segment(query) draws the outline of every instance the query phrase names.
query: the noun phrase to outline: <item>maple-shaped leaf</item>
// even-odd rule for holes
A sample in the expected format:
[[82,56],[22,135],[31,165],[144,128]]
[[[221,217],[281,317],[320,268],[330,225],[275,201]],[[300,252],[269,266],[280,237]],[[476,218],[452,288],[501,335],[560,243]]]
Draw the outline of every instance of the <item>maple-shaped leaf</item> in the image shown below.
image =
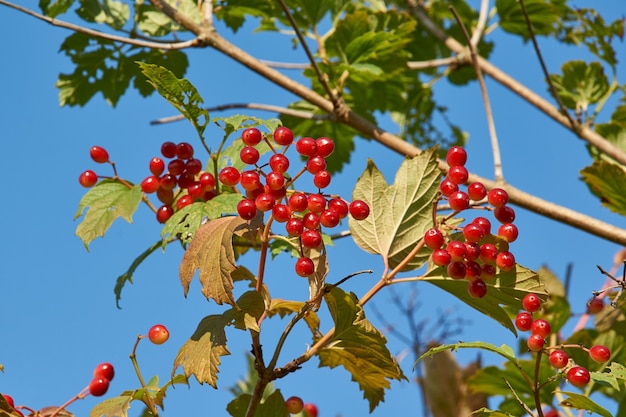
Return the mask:
[[220,305],[225,302],[234,306],[235,302],[232,292],[233,284],[231,273],[237,269],[232,241],[233,236],[238,228],[240,233],[250,225],[238,216],[231,216],[212,220],[199,227],[183,256],[179,272],[182,285],[186,296],[195,273],[199,269],[199,277],[202,287],[202,292],[207,299],[212,299]]
[[[389,185],[380,171],[370,159],[367,167],[358,180],[353,193],[353,200],[359,199],[365,201],[370,206],[370,214],[365,220],[357,221],[350,217],[349,225],[354,241],[365,251],[382,256],[386,264],[393,268],[399,264],[423,237],[426,230],[432,226],[432,206],[438,190],[441,173],[437,166],[436,154],[433,149],[412,158],[405,159],[397,171],[394,183]],[[420,268],[426,261],[428,256],[416,256],[402,269],[406,271]]]
[[[84,214],[83,218],[76,230],[76,235],[80,237],[84,244],[87,251],[89,243],[99,236],[103,237],[105,233],[116,219],[120,217],[132,224],[132,216],[139,204],[142,196],[141,187],[137,185],[130,188],[116,181],[102,181],[86,193],[80,201],[78,209],[74,217],[74,221]],[[86,213],[83,212],[87,209]]]
[[335,325],[335,329],[332,339],[328,345],[319,351],[320,366],[327,366],[333,368],[340,365],[351,373],[353,381],[357,382],[369,403],[371,413],[384,398],[384,390],[390,387],[389,379],[407,379],[386,346],[387,340],[365,317],[364,311],[353,293],[347,293],[335,286],[324,297]]
[[107,399],[103,401],[94,407],[90,412],[89,417],[126,417],[128,416],[127,412],[130,407],[130,403],[132,400],[132,396],[120,396]]
[[[299,301],[294,301],[279,299],[272,299],[269,309],[267,311],[268,316],[272,316],[278,314],[281,318],[290,314],[294,314],[302,310],[306,303]],[[314,338],[319,332],[320,319],[317,314],[313,311],[309,311],[303,318],[306,323],[313,334]]]
[[209,315],[202,319],[196,330],[191,337],[180,349],[174,361],[174,366],[173,373],[180,366],[182,366],[184,375],[188,378],[192,375],[196,378],[199,383],[207,383],[217,389],[216,383],[217,379],[218,368],[221,362],[221,356],[230,355],[226,342],[225,326],[229,325],[230,319],[224,315]]

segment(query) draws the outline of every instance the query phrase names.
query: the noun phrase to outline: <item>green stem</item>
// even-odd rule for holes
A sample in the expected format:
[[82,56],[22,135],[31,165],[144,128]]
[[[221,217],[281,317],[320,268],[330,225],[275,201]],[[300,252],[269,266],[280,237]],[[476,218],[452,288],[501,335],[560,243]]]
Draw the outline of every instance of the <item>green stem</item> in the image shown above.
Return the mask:
[[[136,357],[136,350],[140,341],[144,336],[138,335],[132,351],[129,356],[130,358],[142,388],[146,389],[146,385],[142,376]],[[145,392],[143,401],[146,405],[153,416],[158,416],[158,412],[155,405],[150,397],[147,392]]]
[[536,357],[535,369],[534,373],[532,390],[538,415],[538,417],[544,417],[544,416],[541,404],[540,393],[539,377],[540,367],[541,363],[542,351],[538,351]]

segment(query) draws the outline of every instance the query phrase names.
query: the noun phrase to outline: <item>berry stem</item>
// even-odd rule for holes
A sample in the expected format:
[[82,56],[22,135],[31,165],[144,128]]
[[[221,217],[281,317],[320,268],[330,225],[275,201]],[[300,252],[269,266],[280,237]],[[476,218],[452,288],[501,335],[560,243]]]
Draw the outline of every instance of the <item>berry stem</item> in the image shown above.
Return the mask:
[[544,417],[541,402],[540,394],[539,375],[541,362],[541,358],[543,353],[541,350],[537,352],[536,359],[534,374],[532,390],[536,408],[537,409],[538,417]]
[[66,409],[69,405],[78,400],[80,400],[88,396],[89,394],[89,386],[87,386],[87,387],[58,407],[53,413],[48,416],[51,417],[55,417],[62,411]]
[[[136,357],[136,350],[141,339],[142,339],[146,336],[138,335],[132,350],[131,354],[129,355],[137,376],[142,387],[142,388],[146,389],[146,385],[142,376]],[[158,417],[158,412],[152,400],[146,391],[144,395],[144,399],[142,400],[149,410],[153,417]]]

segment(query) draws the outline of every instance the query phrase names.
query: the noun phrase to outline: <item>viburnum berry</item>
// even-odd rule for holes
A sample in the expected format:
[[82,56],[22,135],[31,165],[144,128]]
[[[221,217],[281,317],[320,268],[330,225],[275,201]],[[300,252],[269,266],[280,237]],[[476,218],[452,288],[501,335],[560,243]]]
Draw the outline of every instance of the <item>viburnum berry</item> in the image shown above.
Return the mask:
[[287,233],[291,236],[301,236],[304,230],[304,225],[302,219],[296,218],[292,218],[287,221],[287,222],[285,226]]
[[288,398],[285,402],[285,407],[286,405],[287,411],[291,414],[297,414],[301,412],[303,410],[304,404],[301,398],[296,396],[293,396]]
[[195,179],[194,175],[191,174],[186,172],[184,172],[178,177],[177,182],[178,184],[181,189],[185,189],[190,187],[191,185],[195,183]]
[[160,177],[159,181],[160,183],[160,187],[165,190],[172,190],[176,187],[177,183],[177,181],[176,176],[173,175],[169,173],[167,173]]
[[582,387],[588,384],[590,380],[590,375],[589,371],[585,368],[581,366],[574,366],[568,370],[566,376],[568,381],[573,385],[577,387]]
[[442,195],[446,197],[450,197],[455,192],[459,191],[459,189],[458,185],[446,177],[440,184],[439,189]]
[[488,202],[493,206],[497,208],[497,207],[501,207],[508,203],[508,193],[504,189],[498,188],[494,188],[487,193]]
[[315,404],[311,403],[305,403],[303,409],[307,417],[318,417],[318,408]]
[[503,251],[497,254],[496,261],[496,265],[500,270],[504,271],[508,271],[515,267],[515,257],[511,252],[507,251]]
[[497,233],[498,235],[506,240],[510,243],[516,240],[518,236],[518,227],[511,223],[505,223],[507,224],[502,224],[499,228]]
[[587,302],[587,314],[596,314],[602,311],[604,307],[604,303],[603,299],[598,297],[593,298]]
[[275,221],[282,223],[286,222],[291,216],[291,211],[287,205],[283,204],[277,204],[273,207],[272,211],[272,215]]
[[444,242],[444,238],[443,234],[439,229],[435,228],[431,228],[425,232],[424,239],[424,244],[429,248],[433,250],[438,249],[442,247]]
[[314,263],[310,258],[306,257],[301,257],[296,261],[295,268],[296,274],[302,277],[306,277],[312,275],[315,271]]
[[282,173],[278,173],[278,172],[273,171],[269,173],[268,173],[265,178],[267,186],[272,190],[278,190],[284,187],[285,183],[285,179]]
[[174,213],[174,211],[172,207],[168,205],[163,205],[157,210],[156,215],[157,221],[160,223],[165,223]]
[[609,348],[603,345],[593,345],[589,350],[589,354],[592,360],[596,362],[602,363],[607,361],[610,359],[611,355]]
[[460,191],[456,191],[449,196],[448,201],[450,206],[453,210],[457,212],[462,211],[468,208],[470,202],[469,197],[466,192]]
[[456,240],[452,240],[446,245],[446,249],[450,254],[453,261],[463,261],[467,253],[467,248],[464,243]]
[[459,146],[453,146],[447,151],[446,156],[446,161],[449,166],[464,166],[467,160],[467,153],[463,147]]
[[301,212],[307,209],[308,205],[308,199],[305,194],[300,192],[296,192],[289,197],[288,204],[290,208],[293,212]]
[[192,145],[186,142],[181,142],[177,144],[176,149],[176,156],[180,159],[187,160],[192,158],[194,153],[194,149]]
[[509,206],[504,206],[498,207],[494,209],[494,215],[499,222],[504,224],[508,223],[512,223],[515,219],[515,213],[514,209]]
[[270,168],[274,171],[281,173],[285,173],[288,169],[290,164],[289,159],[285,155],[281,154],[275,154],[270,157],[269,162]]
[[94,372],[93,374],[94,378],[100,377],[105,378],[112,382],[113,379],[115,374],[113,365],[105,362],[100,364],[95,367]]
[[255,148],[251,146],[246,146],[240,150],[240,158],[243,163],[250,165],[254,165],[259,161],[260,157],[259,151]]
[[164,157],[169,158],[173,158],[177,155],[176,154],[177,145],[173,142],[167,141],[168,142],[164,142],[161,146],[161,153]]
[[350,203],[349,208],[350,215],[356,220],[362,220],[366,219],[369,215],[370,209],[367,203],[361,200],[355,200]]
[[296,150],[300,155],[310,157],[315,155],[318,153],[317,144],[316,140],[310,137],[301,137],[296,143]]
[[158,177],[154,176],[149,176],[142,181],[141,186],[142,191],[147,194],[153,193],[157,191],[160,187],[160,181]]
[[459,185],[464,184],[468,181],[469,174],[466,168],[462,166],[452,166],[448,172],[447,177],[453,182]]
[[447,275],[454,279],[464,279],[465,277],[466,271],[466,267],[463,261],[451,261],[447,266]]
[[478,225],[473,223],[468,223],[470,224],[465,225],[463,229],[463,235],[467,242],[478,242],[484,238],[484,232],[483,228]]
[[157,324],[152,326],[149,330],[148,335],[149,340],[154,344],[159,345],[165,343],[169,338],[169,332],[165,325]]
[[202,163],[199,159],[193,158],[189,158],[185,164],[185,169],[184,173],[190,174],[194,176],[198,174],[202,171]]
[[447,266],[451,261],[451,256],[449,252],[445,249],[436,249],[431,256],[432,262],[439,266]]
[[474,218],[471,223],[475,224],[481,227],[483,230],[485,236],[489,235],[491,232],[491,222],[487,218],[478,216],[480,217],[478,217]]
[[326,199],[320,194],[310,194],[307,198],[307,207],[309,211],[316,213],[321,213],[326,207]]
[[163,173],[165,169],[165,165],[164,161],[160,158],[159,157],[155,157],[150,160],[149,167],[150,172],[155,176],[159,177]]
[[543,336],[536,334],[531,334],[528,339],[527,341],[527,345],[530,351],[537,352],[543,349],[543,348],[545,344],[545,339]]
[[239,201],[237,205],[237,212],[240,217],[245,220],[249,220],[253,219],[256,215],[257,211],[257,207],[255,201],[246,198]]
[[14,399],[9,395],[7,394],[1,394],[9,405],[13,408],[15,407]]
[[526,312],[521,312],[516,315],[515,321],[515,325],[518,330],[522,331],[526,331],[530,330],[533,321],[532,316],[530,313]]
[[79,182],[83,187],[88,188],[92,187],[98,182],[98,178],[97,174],[93,171],[91,170],[87,170],[80,174],[79,178]]
[[310,157],[309,157],[306,163],[306,168],[308,172],[314,175],[315,174],[326,169],[327,164],[325,159],[319,155],[315,155]]
[[320,222],[324,227],[330,228],[335,227],[339,224],[340,218],[339,214],[333,209],[330,208],[323,211],[319,216]]
[[334,150],[335,146],[333,140],[327,137],[321,137],[316,140],[317,148],[317,154],[322,157],[326,158],[330,156]]
[[240,178],[240,183],[241,187],[248,191],[252,191],[258,189],[262,187],[261,179],[259,173],[256,171],[251,170],[249,171],[245,171],[241,173]]
[[554,409],[551,409],[543,413],[544,417],[559,417],[559,416],[558,412]]
[[266,211],[272,210],[276,202],[276,198],[269,193],[264,192],[260,194],[256,197],[255,202],[257,209],[263,212],[268,212]]
[[237,185],[240,179],[240,173],[236,168],[228,166],[230,167],[224,167],[220,172],[218,176],[221,183],[227,186],[233,187],[233,186]]
[[274,140],[277,144],[285,146],[289,145],[293,142],[294,136],[292,131],[286,127],[282,126],[277,128],[274,132],[273,136]]
[[482,279],[478,278],[468,283],[468,292],[471,297],[476,298],[482,298],[486,295],[487,291],[487,285]]
[[311,212],[307,212],[303,217],[303,219],[304,227],[308,229],[316,229],[319,227],[320,223],[320,217],[318,214]]
[[101,396],[105,394],[108,390],[110,381],[108,379],[101,377],[96,377],[90,382],[89,387],[89,393],[94,396]]
[[[481,267],[477,262],[470,260],[466,260],[465,262],[466,270],[465,279],[470,280],[468,281],[473,281],[480,278],[481,272]],[[478,297],[476,298],[480,298],[482,297]]]
[[317,248],[322,242],[322,237],[319,231],[310,229],[307,229],[302,233],[301,238],[302,245],[308,248]]
[[346,201],[342,199],[338,198],[333,198],[329,200],[327,205],[329,209],[331,209],[337,212],[337,213],[341,219],[345,218],[347,216],[349,212],[349,207]]
[[485,186],[480,182],[474,182],[469,184],[467,188],[467,193],[471,200],[475,201],[479,201],[485,198],[487,194],[487,190]]
[[537,295],[533,293],[527,293],[522,300],[522,305],[525,311],[530,312],[530,313],[535,312],[539,310],[541,306],[541,300],[538,295]]
[[249,128],[245,129],[242,133],[241,138],[244,143],[249,146],[254,146],[260,143],[263,138],[261,133],[258,129],[253,127],[254,128]]
[[496,269],[495,266],[487,264],[483,264],[482,266],[481,264],[481,271],[480,278],[486,281],[493,280],[491,279],[495,278],[496,273]]
[[193,204],[194,201],[192,197],[188,195],[182,195],[176,202],[176,206],[177,210],[180,210],[189,205]]
[[549,353],[549,361],[552,366],[557,369],[562,369],[567,366],[569,359],[568,355],[564,350],[556,349]]
[[109,155],[106,149],[102,147],[98,146],[92,146],[90,149],[90,155],[93,161],[97,163],[105,163],[109,161]]
[[181,159],[172,159],[168,164],[168,172],[173,175],[177,176],[183,173],[186,165],[185,161]]
[[329,171],[323,170],[314,175],[313,182],[316,187],[320,189],[325,188],[330,184],[331,180],[331,175]]
[[541,319],[537,319],[533,321],[533,322],[530,330],[532,334],[537,334],[545,338],[546,337],[550,334],[551,330],[551,328],[550,324],[547,320]]
[[495,245],[491,243],[485,243],[480,246],[480,253],[479,258],[484,264],[495,265],[498,251]]

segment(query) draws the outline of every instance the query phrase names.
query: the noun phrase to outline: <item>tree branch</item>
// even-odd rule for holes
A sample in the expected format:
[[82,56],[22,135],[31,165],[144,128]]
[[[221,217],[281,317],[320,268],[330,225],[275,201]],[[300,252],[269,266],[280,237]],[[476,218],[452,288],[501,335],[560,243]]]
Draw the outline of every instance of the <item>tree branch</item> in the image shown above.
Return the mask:
[[470,44],[475,48],[476,48],[481,38],[485,28],[488,16],[489,6],[489,0],[481,0],[481,2],[479,14],[479,18],[476,26],[471,38]]

